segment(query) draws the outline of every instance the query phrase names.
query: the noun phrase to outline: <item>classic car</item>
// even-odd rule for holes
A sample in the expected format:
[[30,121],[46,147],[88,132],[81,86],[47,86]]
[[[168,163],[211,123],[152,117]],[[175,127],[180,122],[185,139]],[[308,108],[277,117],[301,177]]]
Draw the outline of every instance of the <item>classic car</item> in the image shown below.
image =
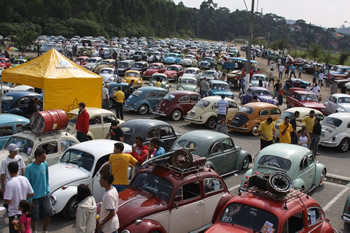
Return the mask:
[[246,133],[251,132],[255,136],[259,136],[258,128],[261,122],[265,120],[270,116],[275,122],[279,118],[281,114],[281,110],[275,105],[267,103],[261,102],[253,102],[243,105],[239,110],[228,123],[227,127],[231,131]]
[[81,66],[83,65],[86,65],[88,61],[89,57],[87,56],[79,56],[81,57],[77,57],[74,61],[77,63],[78,61]]
[[31,99],[36,97],[39,98],[39,102],[42,107],[43,96],[39,94],[34,92],[26,91],[10,91],[12,92],[8,92],[3,96],[2,97],[2,108],[1,108],[3,113],[10,113],[20,115],[25,117],[29,116],[29,111],[28,106]]
[[337,66],[335,70],[332,70],[330,71],[332,76],[340,74],[343,74],[347,72],[350,72],[350,66],[346,66],[340,65],[341,66]]
[[274,99],[273,99],[271,94],[266,88],[260,87],[250,87],[246,92],[246,94],[242,94],[240,97],[241,103],[244,104],[251,102],[255,96],[257,97],[258,101],[263,102],[269,103],[271,104],[278,105],[278,101]]
[[317,95],[311,92],[305,91],[296,91],[288,95],[286,100],[287,108],[296,107],[306,107],[315,109],[320,111],[324,114],[326,114],[326,107],[323,103],[319,102]]
[[328,116],[321,122],[322,128],[322,132],[320,138],[319,145],[330,147],[337,147],[338,150],[342,152],[347,152],[350,147],[350,113],[335,113]]
[[209,57],[204,57],[200,63],[198,65],[199,68],[204,69],[210,69],[216,67],[216,62],[215,58]]
[[100,73],[101,69],[106,68],[114,68],[116,60],[114,59],[104,59],[99,66],[96,67],[95,71],[96,73]]
[[209,96],[220,96],[224,95],[229,98],[234,99],[234,95],[231,91],[228,83],[224,81],[220,80],[209,80],[209,92],[208,90]]
[[[119,232],[167,233],[200,232],[208,228],[216,217],[217,210],[223,207],[232,196],[229,192],[227,187],[221,177],[213,170],[204,166],[205,162],[205,158],[193,155],[193,165],[183,170],[183,174],[175,165],[167,166],[169,159],[169,155],[165,155],[161,164],[156,166],[150,165],[138,172],[129,185],[127,189],[119,194],[119,203],[118,214],[120,226]],[[157,163],[156,159],[153,163]]]
[[165,68],[163,63],[152,63],[149,67],[144,73],[143,71],[142,77],[145,78],[151,78],[154,73],[163,73],[165,72]]
[[180,64],[182,59],[181,55],[176,53],[170,53],[166,55],[164,59],[164,63],[167,64]]
[[334,94],[332,95],[331,95],[326,103],[325,102],[326,110],[327,114],[330,114],[338,112],[350,112],[350,95],[344,94]]
[[147,59],[147,55],[145,51],[137,51],[133,54],[132,59],[133,60],[136,62],[141,61],[146,61]]
[[156,86],[157,81],[159,80],[161,83],[161,87],[168,90],[169,92],[169,89],[171,86],[169,82],[168,81],[167,76],[163,73],[154,73],[150,79],[149,82],[149,86]]
[[108,87],[109,93],[109,98],[108,105],[110,110],[115,104],[115,99],[113,97],[115,92],[118,91],[118,87],[121,87],[121,89],[124,93],[126,97],[128,94],[128,86],[129,84],[125,82],[113,82],[109,83],[109,89]]
[[[247,188],[241,189],[238,195],[234,196],[231,200],[227,202],[224,208],[222,208],[215,221],[214,225],[205,232],[208,233],[250,232],[281,233],[293,232],[306,233],[313,232],[316,233],[337,233],[338,231],[331,226],[328,219],[326,219],[325,214],[322,208],[311,196],[296,189],[291,189],[282,195],[277,196],[271,191],[266,191],[266,182],[260,185],[254,184],[252,180],[260,175],[259,174],[251,177],[249,181],[249,185],[254,185]],[[279,174],[272,174],[267,178],[274,177],[278,177]],[[278,190],[279,186],[273,188]]]
[[[216,103],[222,98],[218,96],[210,96],[201,99],[188,113],[185,117],[184,116],[185,121],[195,124],[206,124],[206,125],[209,129],[213,129],[216,127],[217,121],[217,115],[218,109],[216,105]],[[227,120],[231,119],[234,114],[238,111],[238,106],[234,100],[232,99],[226,98],[226,102],[227,101],[229,105],[226,117],[226,121]]]
[[299,113],[299,117],[296,122],[297,124],[297,131],[299,131],[302,127],[304,124],[304,123],[300,121],[305,117],[309,115],[309,114],[312,109],[315,113],[315,116],[319,118],[322,121],[324,119],[324,115],[319,111],[311,108],[301,107],[293,107],[295,108],[291,108],[284,110],[280,117],[276,120],[275,125],[276,136],[279,137],[280,133],[279,126],[280,123],[284,122],[284,119],[287,115],[291,120],[293,117],[295,112],[298,111]]
[[19,115],[4,113],[4,114],[0,114],[0,149],[2,149],[4,145],[10,137],[10,136],[19,132],[22,131],[22,126],[29,123],[29,119]]
[[309,87],[310,82],[306,81],[302,79],[299,79],[291,78],[292,86],[296,86],[296,84],[294,83],[298,82],[300,86],[300,87],[305,89],[308,85]]
[[12,67],[15,67],[19,65],[23,64],[27,62],[27,59],[15,59],[12,64]]
[[124,142],[131,145],[135,143],[136,136],[143,136],[145,144],[149,144],[150,141],[154,138],[158,138],[160,141],[162,147],[167,151],[169,151],[175,140],[180,136],[173,128],[169,123],[160,120],[148,119],[133,119],[135,120],[130,120],[121,125],[121,129],[123,130],[124,134]]
[[343,211],[342,218],[346,223],[350,224],[350,194],[347,198]]
[[132,65],[131,70],[135,70],[140,72],[141,74],[148,69],[149,65],[148,62],[144,61],[139,61],[135,62],[133,66]]
[[195,130],[184,134],[177,139],[173,145],[171,151],[183,148],[191,151],[195,154],[207,159],[207,166],[215,170],[219,175],[224,176],[230,174],[235,173],[239,171],[248,169],[250,161],[252,163],[252,158],[251,154],[235,144],[230,136],[222,133],[213,131],[205,130]]
[[187,55],[181,60],[180,64],[183,66],[187,66],[196,67],[197,65],[197,61],[196,56],[192,55]]
[[5,68],[3,69],[10,68],[12,67],[12,64],[9,58],[0,58],[0,68]]
[[199,89],[197,80],[195,76],[194,75],[190,75],[186,74],[188,75],[184,75],[180,78],[179,79],[177,85],[177,90],[181,90],[194,91],[199,93],[200,90]]
[[240,70],[232,70],[234,71],[230,71],[227,75],[227,81],[230,86],[230,89],[238,89],[240,88],[239,83],[240,78],[241,80],[242,71]]
[[222,73],[223,72],[218,71],[217,73],[218,77],[215,77],[216,70],[205,70],[207,71],[203,72],[200,78],[200,80],[203,80],[205,76],[208,79],[206,80],[221,79]]
[[296,145],[283,143],[275,143],[261,150],[256,156],[253,168],[248,170],[245,174],[240,187],[244,187],[245,181],[251,176],[256,173],[271,173],[277,171],[284,171],[291,178],[294,188],[298,188],[307,191],[311,191],[322,185],[327,172],[326,166],[316,161],[312,153],[308,148]]
[[167,77],[168,81],[172,81],[177,82],[179,78],[183,75],[184,71],[183,67],[180,65],[171,65],[169,66],[168,66],[165,72],[165,74]]
[[141,73],[139,71],[133,70],[127,70],[125,73],[124,78],[123,76],[122,82],[131,83],[131,80],[134,80],[134,87],[137,88],[142,87],[142,80]]
[[260,80],[262,81],[262,85],[264,85],[261,87],[267,88],[268,84],[268,80],[266,75],[264,74],[254,74],[250,79],[250,80],[249,86],[252,87],[258,87],[259,85]]
[[[108,162],[110,154],[113,153],[114,149],[115,140],[99,139],[81,143],[73,146],[66,150],[60,159],[59,162],[49,167],[49,171],[50,197],[53,210],[55,214],[62,213],[66,219],[71,219],[76,216],[77,200],[77,188],[80,184],[84,184],[88,185],[94,198],[98,202],[102,201],[102,197],[105,191],[105,189],[101,187],[99,182],[100,176],[100,172]],[[123,142],[125,153],[131,152],[131,146]]]
[[179,91],[174,91],[170,92],[161,100],[159,104],[155,106],[155,109],[152,113],[155,115],[165,117],[171,117],[172,120],[176,121],[181,120],[184,115],[186,115],[189,110],[191,110],[194,105],[200,100],[200,96],[197,92],[189,91],[181,91],[177,90]]
[[117,75],[115,73],[115,69],[113,68],[104,67],[106,68],[101,68],[99,72],[99,75],[102,76],[104,84],[105,83],[115,82],[117,78]]
[[133,68],[135,61],[133,60],[125,60],[118,62],[118,65],[116,66],[118,75],[123,76],[126,72],[127,71],[131,69],[132,66]]
[[[111,125],[112,120],[118,120],[121,125],[124,121],[116,118],[115,114],[112,112],[108,110],[99,108],[90,107],[86,107],[87,112],[88,112],[90,117],[89,124],[89,130],[86,136],[90,139],[88,140],[100,139],[104,139],[108,133]],[[71,134],[74,135],[76,134],[76,130],[75,128],[78,115],[79,109],[73,109],[67,113],[68,115],[69,122],[66,131]]]
[[191,74],[195,76],[197,80],[198,81],[199,81],[201,74],[201,72],[199,68],[193,67],[188,67],[190,68],[186,68],[184,72],[184,74]]
[[90,58],[89,58],[86,64],[88,66],[92,68],[92,71],[96,71],[94,70],[102,63],[103,59],[100,57],[92,57]]
[[168,91],[166,89],[157,87],[142,87],[132,93],[125,102],[124,106],[124,110],[129,111],[135,111],[142,115],[146,114],[150,112],[150,110],[154,110],[155,105],[159,103],[163,97],[167,94]]
[[56,164],[60,157],[67,148],[79,142],[74,136],[66,132],[62,131],[55,131],[48,133],[40,134],[36,134],[29,130],[22,128],[22,131],[11,136],[7,141],[3,148],[0,152],[0,160],[3,160],[8,154],[7,146],[12,143],[16,144],[19,148],[18,154],[22,156],[24,160],[25,164],[29,164],[34,161],[34,153],[37,148],[42,148],[46,150],[47,158],[46,160],[49,165]]
[[35,88],[31,86],[25,85],[18,85],[14,87],[10,90],[13,91],[27,91],[34,92]]
[[147,62],[164,62],[162,61],[163,59],[160,52],[156,51],[154,52],[149,56],[147,58]]

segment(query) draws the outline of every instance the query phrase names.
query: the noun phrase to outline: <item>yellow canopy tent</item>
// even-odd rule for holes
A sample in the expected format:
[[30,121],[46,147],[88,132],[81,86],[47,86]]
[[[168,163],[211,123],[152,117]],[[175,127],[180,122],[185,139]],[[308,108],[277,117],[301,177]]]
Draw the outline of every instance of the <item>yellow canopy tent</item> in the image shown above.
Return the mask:
[[2,73],[2,81],[34,86],[33,87],[44,89],[44,110],[57,109],[62,109],[68,112],[73,109],[78,107],[79,102],[85,102],[87,107],[101,107],[103,81],[102,77],[92,72],[86,70],[61,54],[53,48],[44,54],[28,62],[16,67],[5,70]]

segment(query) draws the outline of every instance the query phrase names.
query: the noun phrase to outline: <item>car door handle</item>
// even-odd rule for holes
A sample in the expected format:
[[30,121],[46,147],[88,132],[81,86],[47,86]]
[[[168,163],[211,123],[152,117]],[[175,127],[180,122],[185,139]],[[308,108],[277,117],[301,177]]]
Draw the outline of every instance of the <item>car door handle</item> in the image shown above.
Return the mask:
[[197,206],[203,206],[204,205],[204,201],[202,201],[198,203]]

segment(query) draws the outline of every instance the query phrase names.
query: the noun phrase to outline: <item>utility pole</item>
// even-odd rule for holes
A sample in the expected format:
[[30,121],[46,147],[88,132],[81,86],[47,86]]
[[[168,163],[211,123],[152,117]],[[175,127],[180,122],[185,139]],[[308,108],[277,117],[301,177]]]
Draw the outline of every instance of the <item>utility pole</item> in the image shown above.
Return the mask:
[[253,31],[254,13],[254,0],[252,0],[251,10],[250,21],[250,31],[248,47],[247,57],[246,68],[246,73],[248,77],[248,79],[246,79],[246,90],[249,87],[250,77],[251,79],[250,75],[251,57],[251,50],[253,39]]

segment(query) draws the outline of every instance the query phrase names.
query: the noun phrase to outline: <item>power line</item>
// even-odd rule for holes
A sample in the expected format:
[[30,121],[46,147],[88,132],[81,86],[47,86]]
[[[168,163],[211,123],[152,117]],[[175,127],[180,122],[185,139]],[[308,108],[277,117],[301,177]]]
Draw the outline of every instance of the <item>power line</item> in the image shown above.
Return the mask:
[[242,1],[244,2],[247,12],[248,10],[248,8],[246,3],[245,0]]

